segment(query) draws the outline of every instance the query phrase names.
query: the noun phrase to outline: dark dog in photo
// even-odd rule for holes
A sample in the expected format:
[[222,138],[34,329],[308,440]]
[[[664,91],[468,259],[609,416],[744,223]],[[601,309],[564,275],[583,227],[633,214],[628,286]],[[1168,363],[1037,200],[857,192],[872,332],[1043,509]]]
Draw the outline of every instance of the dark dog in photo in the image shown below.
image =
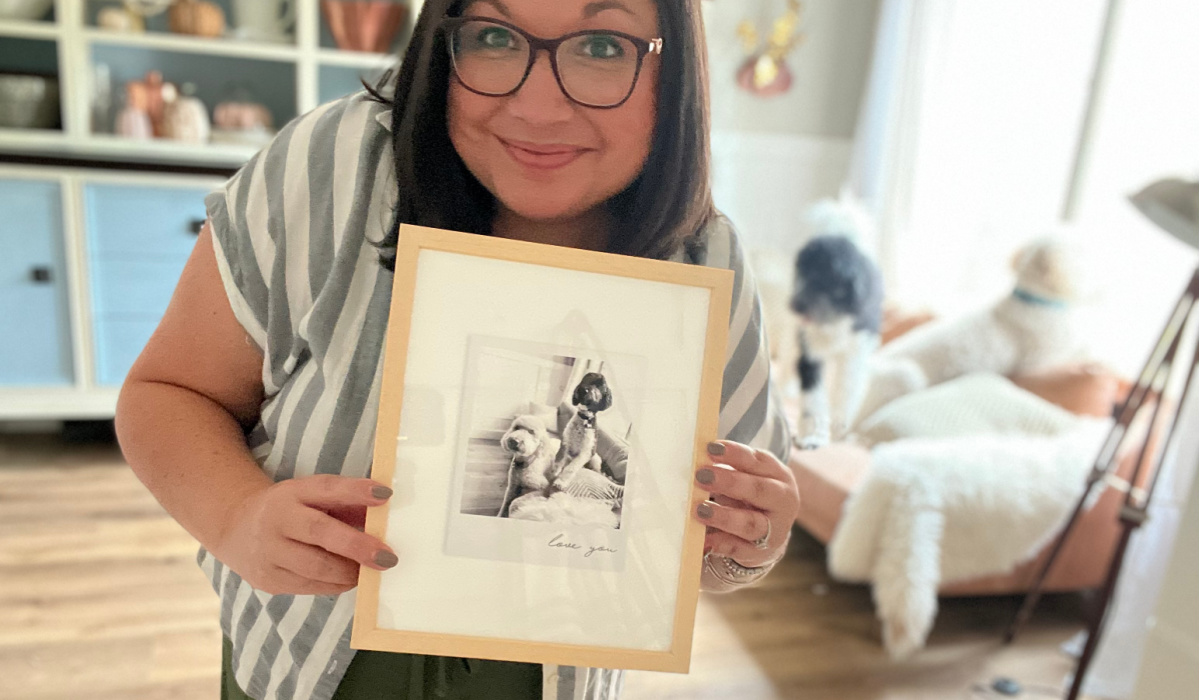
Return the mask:
[[555,463],[556,475],[553,481],[553,488],[566,491],[577,473],[584,467],[600,472],[601,461],[596,452],[596,420],[597,414],[611,407],[613,402],[612,394],[603,375],[593,372],[585,375],[574,390],[571,403],[576,411],[563,430],[562,443]]

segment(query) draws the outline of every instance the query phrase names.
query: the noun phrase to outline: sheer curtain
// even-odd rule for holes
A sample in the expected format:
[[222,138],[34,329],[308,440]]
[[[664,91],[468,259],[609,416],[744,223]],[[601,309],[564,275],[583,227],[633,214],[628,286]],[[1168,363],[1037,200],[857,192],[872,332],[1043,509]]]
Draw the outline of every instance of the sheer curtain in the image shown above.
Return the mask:
[[923,306],[947,315],[974,309],[1007,290],[1010,280],[1007,264],[1016,246],[1042,233],[1059,219],[1071,177],[1104,11],[1098,0],[1012,0],[1008,2],[956,2],[952,0],[883,0],[872,74],[860,117],[849,186],[881,220],[879,251],[892,298],[903,304]]

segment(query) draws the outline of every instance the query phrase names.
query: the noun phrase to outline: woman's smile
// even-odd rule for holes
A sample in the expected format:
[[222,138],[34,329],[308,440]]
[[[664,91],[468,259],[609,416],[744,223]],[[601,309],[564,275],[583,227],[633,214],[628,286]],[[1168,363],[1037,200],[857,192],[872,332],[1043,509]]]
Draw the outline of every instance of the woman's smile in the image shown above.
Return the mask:
[[512,159],[521,165],[536,171],[553,171],[566,167],[594,149],[587,148],[566,144],[541,144],[505,138],[497,136],[498,140]]

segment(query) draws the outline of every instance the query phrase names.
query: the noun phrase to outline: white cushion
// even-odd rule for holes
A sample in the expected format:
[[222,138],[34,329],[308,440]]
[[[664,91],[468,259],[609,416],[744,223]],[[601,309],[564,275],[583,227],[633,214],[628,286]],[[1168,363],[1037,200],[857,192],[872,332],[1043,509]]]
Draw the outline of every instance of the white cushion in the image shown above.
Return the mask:
[[976,372],[902,397],[889,403],[862,422],[856,432],[855,441],[868,447],[904,438],[930,438],[990,434],[1058,435],[1076,424],[1076,418],[1071,413],[1017,386],[1003,376]]

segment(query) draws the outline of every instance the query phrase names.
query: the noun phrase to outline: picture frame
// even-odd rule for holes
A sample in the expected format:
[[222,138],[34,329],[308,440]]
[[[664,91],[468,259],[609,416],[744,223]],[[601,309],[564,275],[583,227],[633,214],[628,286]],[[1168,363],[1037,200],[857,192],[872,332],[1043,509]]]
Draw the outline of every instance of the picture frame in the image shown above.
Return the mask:
[[394,548],[400,564],[384,572],[361,567],[351,645],[358,649],[521,662],[687,673],[689,666],[705,529],[690,513],[708,495],[695,485],[693,473],[716,438],[734,275],[727,270],[403,225],[399,233],[371,477],[395,490],[388,504],[368,510],[365,529]]

